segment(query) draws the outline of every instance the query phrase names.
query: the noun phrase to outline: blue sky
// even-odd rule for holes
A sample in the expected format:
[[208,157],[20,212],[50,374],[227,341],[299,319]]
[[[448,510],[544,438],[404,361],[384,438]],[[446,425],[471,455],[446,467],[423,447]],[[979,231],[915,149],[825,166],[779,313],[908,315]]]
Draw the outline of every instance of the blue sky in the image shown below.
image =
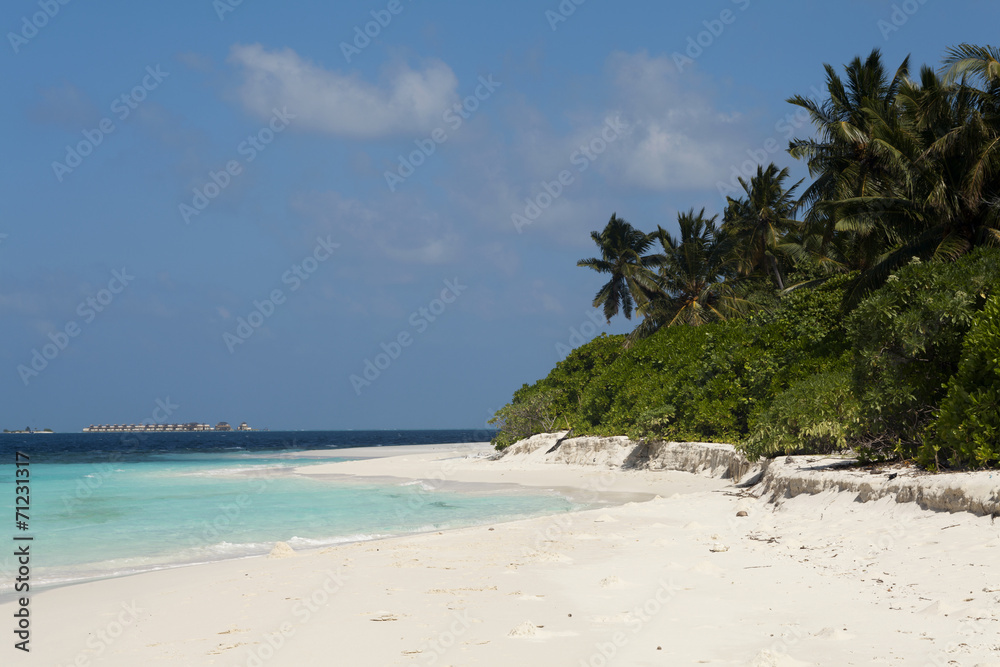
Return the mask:
[[478,428],[519,386],[545,375],[566,350],[602,330],[620,334],[631,327],[624,319],[597,327],[590,303],[603,278],[574,264],[596,252],[588,236],[616,212],[642,229],[676,229],[677,211],[703,207],[721,214],[720,184],[757,155],[806,175],[783,151],[797,122],[787,96],[812,93],[823,84],[823,62],[838,67],[878,46],[893,68],[905,57],[937,66],[946,47],[963,42],[996,45],[1000,9],[995,2],[924,0],[644,2],[423,2],[408,0],[341,3],[184,0],[166,3],[11,0],[0,10],[7,101],[0,110],[5,141],[0,226],[0,428],[47,427],[71,432],[93,422],[132,422],[169,415],[168,421],[243,421],[273,429]]

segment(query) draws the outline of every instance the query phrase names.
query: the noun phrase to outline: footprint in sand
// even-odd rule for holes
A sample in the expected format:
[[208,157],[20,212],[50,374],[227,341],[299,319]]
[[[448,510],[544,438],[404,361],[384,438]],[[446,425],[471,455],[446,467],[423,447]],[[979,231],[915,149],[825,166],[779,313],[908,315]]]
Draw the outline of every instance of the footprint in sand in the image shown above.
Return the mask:
[[573,559],[563,554],[552,552],[537,552],[531,556],[537,562],[549,562],[568,563],[572,563]]
[[712,563],[705,561],[703,561],[690,568],[690,571],[695,573],[721,576],[725,574],[726,570]]
[[605,578],[601,580],[600,584],[602,588],[609,589],[620,589],[625,587],[625,582],[617,576],[611,576]]
[[958,610],[958,609],[939,600],[934,602],[918,612],[919,614],[931,616],[946,616]]
[[578,633],[568,631],[554,632],[543,630],[544,626],[537,626],[529,621],[525,621],[508,632],[507,636],[511,638],[538,639],[545,639],[553,637],[565,637],[578,636]]
[[825,627],[812,635],[817,638],[838,641],[848,641],[854,639],[855,635],[846,632],[842,629],[829,627]]
[[635,617],[630,613],[627,612],[611,616],[595,616],[590,618],[591,622],[605,624],[622,624],[631,622],[635,620]]
[[794,659],[787,655],[782,653],[775,653],[769,650],[761,650],[749,664],[748,667],[807,667],[810,663],[805,662]]

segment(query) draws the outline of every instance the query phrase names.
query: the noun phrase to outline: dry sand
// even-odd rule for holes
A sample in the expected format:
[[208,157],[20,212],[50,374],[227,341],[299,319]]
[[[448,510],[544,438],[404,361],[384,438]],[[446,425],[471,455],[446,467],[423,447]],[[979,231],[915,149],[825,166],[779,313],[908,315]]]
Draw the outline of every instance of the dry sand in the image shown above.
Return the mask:
[[[581,497],[644,500],[569,514],[287,554],[179,568],[49,590],[32,596],[32,654],[2,648],[3,664],[152,666],[157,665],[431,665],[440,666],[721,665],[794,667],[804,665],[1000,665],[1000,523],[968,513],[933,512],[887,498],[859,504],[855,494],[830,491],[772,503],[748,495],[725,480],[679,472],[627,471],[510,457],[495,462],[479,458],[485,447],[474,445],[367,449],[354,453],[375,458],[310,467],[309,474],[423,479],[429,484],[499,483],[576,488]],[[13,604],[0,605],[0,617],[11,619]]]

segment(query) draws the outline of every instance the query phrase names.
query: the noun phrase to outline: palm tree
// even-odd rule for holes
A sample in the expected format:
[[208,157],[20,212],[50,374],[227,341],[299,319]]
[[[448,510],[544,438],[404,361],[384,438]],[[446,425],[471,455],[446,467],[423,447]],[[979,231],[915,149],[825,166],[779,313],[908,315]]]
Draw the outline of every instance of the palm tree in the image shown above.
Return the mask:
[[645,304],[647,291],[655,291],[653,270],[661,260],[654,256],[644,256],[654,242],[655,238],[642,232],[614,213],[602,232],[591,232],[591,237],[600,249],[601,258],[591,258],[580,260],[576,265],[590,268],[600,273],[610,274],[610,279],[597,293],[593,301],[593,307],[603,307],[604,315],[608,321],[620,311],[630,320],[634,306]]
[[988,89],[992,89],[993,95],[997,94],[996,87],[1000,85],[1000,49],[993,47],[962,44],[956,47],[949,48],[944,62],[946,66],[944,70],[946,82],[953,83],[957,80],[971,75],[982,80],[985,85],[981,93],[986,93]]
[[735,275],[732,250],[733,241],[716,226],[717,215],[707,219],[703,208],[697,215],[693,210],[678,215],[680,237],[676,239],[660,226],[651,236],[659,240],[663,248],[655,290],[646,292],[647,300],[638,310],[645,318],[630,335],[630,340],[647,337],[662,327],[680,324],[697,325],[725,319],[744,310],[745,301],[737,296],[733,279]]
[[792,242],[787,236],[802,225],[793,218],[799,205],[793,194],[802,181],[786,189],[784,184],[789,175],[788,168],[780,169],[772,163],[766,168],[758,166],[757,174],[748,181],[738,179],[747,196],[736,200],[728,198],[728,205],[724,215],[723,229],[735,244],[737,268],[744,277],[756,273],[770,274],[779,290],[786,289],[779,258],[793,256],[799,249],[800,244]]
[[[927,66],[921,70],[920,82],[906,82],[897,93],[898,121],[873,123],[873,142],[878,145],[894,178],[875,189],[868,196],[847,198],[835,203],[843,215],[837,229],[864,229],[864,219],[878,218],[887,242],[873,262],[865,267],[848,302],[855,302],[882,284],[891,272],[914,257],[930,260],[953,260],[979,245],[1000,243],[1000,124],[994,101],[999,87],[987,80],[988,90],[979,91],[963,83],[951,84]],[[966,60],[955,60],[951,72],[976,72]],[[988,75],[993,67],[987,63],[982,71]]]
[[909,72],[909,58],[905,59],[891,79],[883,63],[880,51],[875,48],[863,62],[859,56],[845,67],[846,83],[831,65],[825,64],[828,98],[822,102],[798,96],[789,97],[788,102],[807,110],[818,134],[816,139],[797,139],[790,142],[789,152],[793,157],[807,160],[810,175],[816,179],[803,193],[802,201],[808,207],[804,220],[817,243],[813,254],[831,269],[848,270],[869,266],[887,241],[878,217],[856,216],[853,228],[836,228],[841,213],[832,208],[833,202],[868,196],[892,177],[886,166],[886,155],[872,139],[872,124],[896,117],[895,99]]

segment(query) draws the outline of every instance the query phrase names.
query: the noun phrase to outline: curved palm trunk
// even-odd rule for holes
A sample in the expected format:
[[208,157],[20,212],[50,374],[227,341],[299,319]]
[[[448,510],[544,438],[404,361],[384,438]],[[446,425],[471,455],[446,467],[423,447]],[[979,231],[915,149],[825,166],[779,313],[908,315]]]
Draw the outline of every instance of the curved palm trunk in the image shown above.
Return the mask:
[[775,277],[777,284],[778,288],[783,291],[785,288],[778,266],[776,259],[773,255],[769,256],[771,267]]

